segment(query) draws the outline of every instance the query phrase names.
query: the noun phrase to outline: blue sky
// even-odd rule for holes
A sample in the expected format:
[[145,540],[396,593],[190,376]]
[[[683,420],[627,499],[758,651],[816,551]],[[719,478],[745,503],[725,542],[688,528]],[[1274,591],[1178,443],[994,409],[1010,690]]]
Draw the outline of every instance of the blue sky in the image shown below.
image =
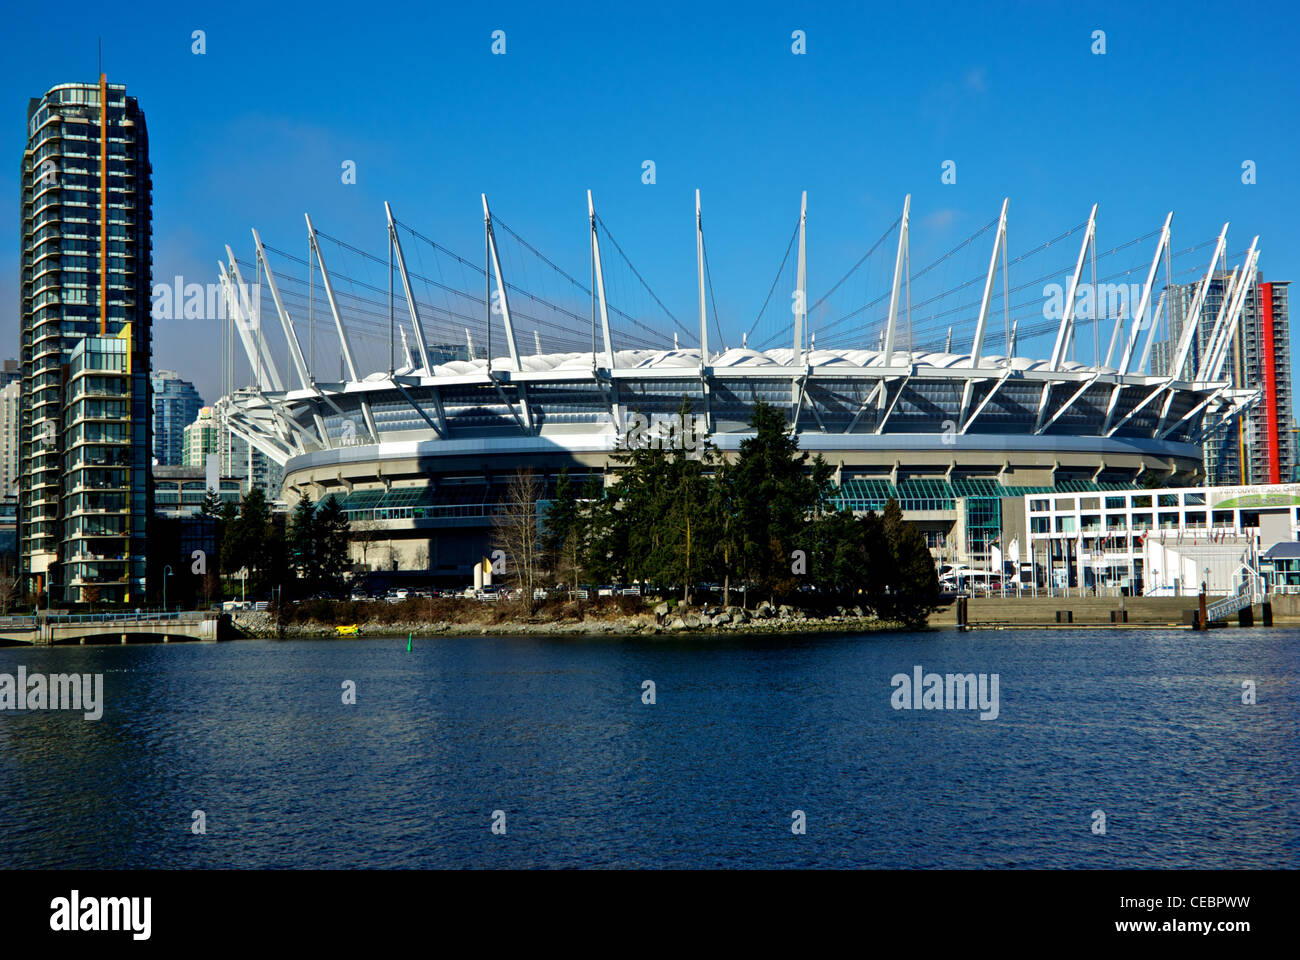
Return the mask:
[[[304,211],[322,230],[383,253],[383,200],[391,200],[399,218],[472,259],[482,252],[481,191],[498,215],[577,277],[588,274],[585,189],[593,189],[602,216],[655,289],[680,318],[695,316],[694,188],[701,188],[717,303],[734,340],[761,306],[797,217],[800,189],[809,190],[809,289],[813,298],[842,275],[898,215],[904,193],[913,194],[913,268],[982,227],[1009,195],[1011,254],[1079,224],[1098,201],[1101,248],[1150,232],[1174,209],[1174,248],[1203,241],[1231,219],[1229,250],[1243,250],[1258,232],[1266,279],[1292,279],[1300,265],[1294,15],[1288,4],[1052,4],[910,5],[753,3],[744,6],[698,3],[518,5],[324,4],[302,5],[65,4],[10,8],[1,43],[0,222],[0,299],[13,355],[17,355],[18,182],[27,100],[60,82],[94,79],[98,36],[110,82],[123,82],[146,110],[154,169],[155,279],[213,280],[225,242],[247,253],[251,225],[270,243],[293,251],[305,248]],[[215,399],[217,329],[212,323],[177,320],[155,323],[155,367],[175,368]],[[491,33],[506,31],[507,55],[491,55]],[[806,31],[807,54],[791,53],[791,32]],[[205,30],[207,53],[191,54],[192,30]],[[944,160],[957,163],[957,184],[939,182]],[[1091,53],[1093,30],[1106,31],[1106,55]],[[357,164],[356,185],[340,182],[345,159]],[[1244,160],[1256,163],[1257,184],[1240,182]],[[646,159],[656,162],[656,184],[640,180]]]

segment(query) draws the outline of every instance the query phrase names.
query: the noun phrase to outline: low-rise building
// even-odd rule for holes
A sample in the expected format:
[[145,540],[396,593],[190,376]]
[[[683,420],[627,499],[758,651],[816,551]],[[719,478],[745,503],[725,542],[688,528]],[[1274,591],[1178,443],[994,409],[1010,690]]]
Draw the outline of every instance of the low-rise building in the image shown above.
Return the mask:
[[1022,566],[1022,580],[1048,589],[1127,590],[1135,595],[1159,593],[1196,594],[1208,574],[1211,592],[1227,592],[1242,561],[1256,564],[1276,544],[1295,544],[1300,537],[1300,484],[1136,489],[1073,494],[1052,493],[1030,495],[1008,502],[1002,511],[1005,542],[1014,541]]

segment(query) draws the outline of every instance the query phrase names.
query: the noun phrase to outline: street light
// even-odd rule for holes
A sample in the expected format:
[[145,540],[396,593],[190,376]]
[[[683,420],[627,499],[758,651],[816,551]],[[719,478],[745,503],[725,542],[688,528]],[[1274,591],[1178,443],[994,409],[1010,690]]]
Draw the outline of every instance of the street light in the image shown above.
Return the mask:
[[166,589],[167,585],[166,581],[167,577],[173,575],[171,565],[164,565],[163,582],[163,612],[167,612],[166,593]]

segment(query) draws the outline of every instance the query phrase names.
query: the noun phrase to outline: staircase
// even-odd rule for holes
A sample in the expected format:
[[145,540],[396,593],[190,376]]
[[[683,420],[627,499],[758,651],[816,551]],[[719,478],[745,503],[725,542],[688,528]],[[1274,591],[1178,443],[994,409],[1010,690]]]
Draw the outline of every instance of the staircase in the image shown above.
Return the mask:
[[1251,559],[1243,558],[1243,563],[1240,569],[1241,581],[1235,591],[1222,599],[1206,606],[1206,619],[1208,623],[1224,620],[1246,608],[1265,601],[1267,593],[1267,582],[1255,567]]

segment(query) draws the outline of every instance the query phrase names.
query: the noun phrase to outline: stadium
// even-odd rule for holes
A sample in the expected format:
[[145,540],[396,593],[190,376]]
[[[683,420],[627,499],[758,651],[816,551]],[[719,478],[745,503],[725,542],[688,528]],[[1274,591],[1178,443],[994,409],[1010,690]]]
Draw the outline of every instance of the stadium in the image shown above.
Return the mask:
[[[1013,259],[1007,245],[1007,205],[980,230],[921,269],[911,269],[910,205],[827,295],[807,306],[806,198],[764,305],[737,344],[725,344],[696,192],[698,319],[683,324],[650,287],[588,201],[589,284],[575,279],[493,215],[483,198],[485,254],[477,264],[396,220],[386,204],[387,256],[375,255],[307,226],[307,259],[264,244],[253,230],[253,256],[243,261],[229,248],[220,272],[225,308],[225,394],[218,408],[226,429],[284,466],[284,501],[338,496],[358,535],[353,557],[372,569],[418,572],[461,584],[489,547],[492,524],[514,471],[530,467],[550,490],[562,469],[577,478],[613,476],[612,457],[637,423],[674,418],[686,405],[708,440],[725,456],[738,451],[759,398],[785,411],[801,446],[830,463],[844,508],[878,510],[894,496],[939,554],[977,562],[1001,533],[999,501],[1028,494],[1194,484],[1202,477],[1202,441],[1257,401],[1257,393],[1231,389],[1222,368],[1240,316],[1246,284],[1230,287],[1210,340],[1196,343],[1196,326],[1167,316],[1163,288],[1230,268],[1226,234],[1174,251],[1170,215],[1160,229],[1099,254],[1095,206],[1085,222]],[[1137,301],[1103,315],[1101,285],[1134,285]],[[1174,377],[1146,373],[1153,349],[1169,351]],[[1055,281],[1064,292],[1059,319],[1044,309],[1044,288]],[[1259,253],[1252,243],[1232,274],[1250,275]]]

